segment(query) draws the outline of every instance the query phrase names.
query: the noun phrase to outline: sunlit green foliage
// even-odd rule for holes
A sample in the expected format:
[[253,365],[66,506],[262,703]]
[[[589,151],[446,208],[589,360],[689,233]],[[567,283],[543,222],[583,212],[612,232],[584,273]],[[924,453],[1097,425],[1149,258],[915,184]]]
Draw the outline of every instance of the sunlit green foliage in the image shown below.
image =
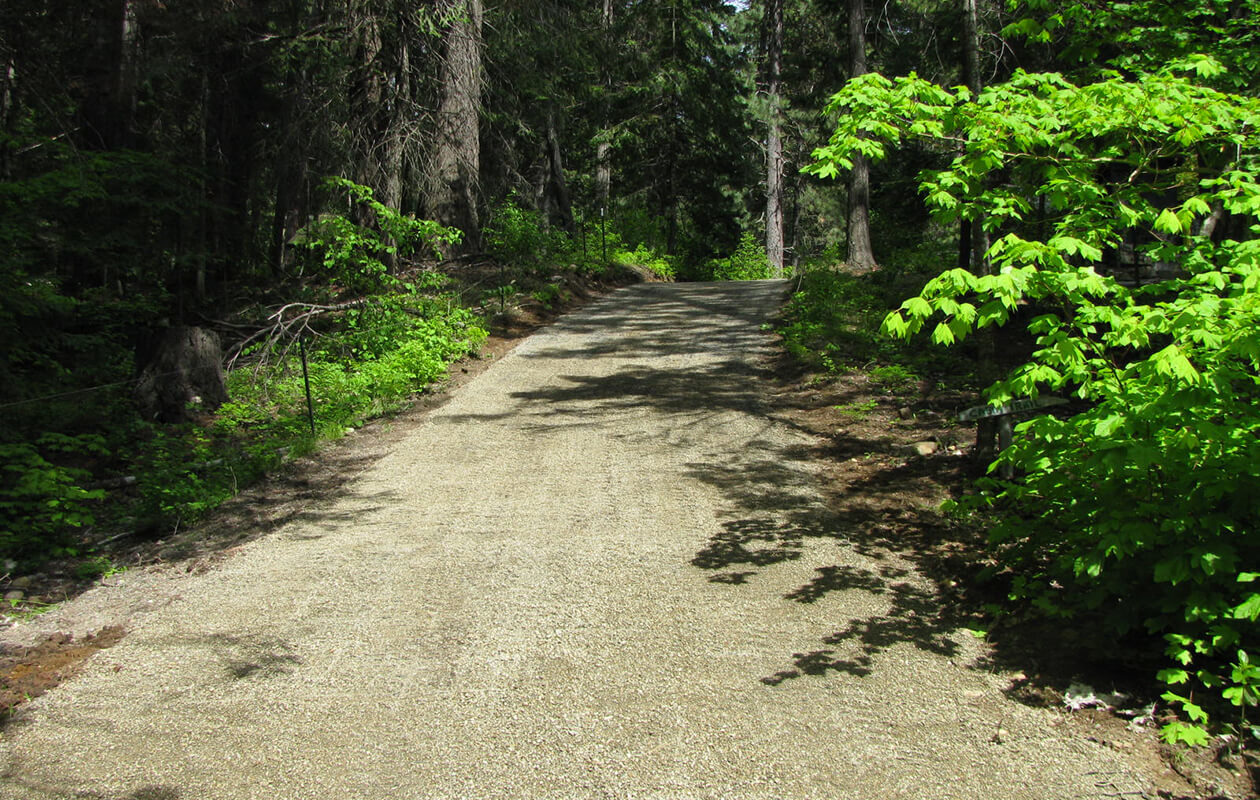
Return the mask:
[[62,552],[73,543],[70,532],[94,524],[91,502],[103,497],[103,491],[81,488],[89,474],[81,468],[59,466],[51,461],[58,455],[100,455],[103,449],[101,439],[91,436],[72,437],[58,434],[46,434],[33,444],[0,444],[0,552],[8,556],[28,556],[34,553]]
[[488,252],[500,261],[515,267],[550,269],[574,255],[574,243],[561,229],[548,225],[544,214],[526,207],[515,194],[494,209],[482,236]]
[[[854,151],[880,159],[909,138],[929,139],[960,150],[948,168],[924,173],[920,184],[928,202],[943,219],[980,219],[993,236],[991,275],[949,269],[886,318],[884,330],[902,338],[927,329],[936,343],[952,344],[979,328],[999,326],[1031,311],[1027,329],[1037,338],[1034,358],[988,390],[991,403],[1053,391],[1075,395],[1079,411],[1067,417],[1044,416],[1018,426],[1018,440],[998,460],[1019,470],[1021,480],[988,482],[982,501],[1007,515],[991,534],[1003,563],[1017,570],[1012,596],[1052,616],[1101,618],[1118,633],[1140,628],[1166,637],[1175,666],[1160,677],[1178,689],[1164,699],[1181,704],[1192,723],[1204,723],[1210,695],[1245,712],[1256,700],[1257,678],[1248,656],[1260,650],[1260,596],[1253,583],[1260,560],[1260,243],[1260,184],[1257,180],[1260,101],[1203,87],[1196,78],[1216,78],[1221,66],[1208,57],[1193,57],[1168,70],[1131,79],[1114,74],[1080,87],[1057,75],[1020,74],[974,98],[964,89],[947,90],[913,77],[891,81],[874,74],[853,81],[831,101],[833,110],[847,109],[829,146],[818,151],[814,171],[827,175],[845,167]],[[1137,263],[1162,264],[1173,276],[1125,287],[1104,268],[1109,256],[1127,248]],[[1196,729],[1179,723],[1165,731],[1170,740],[1203,741]],[[1227,230],[1205,235],[1219,221]]]
[[1080,70],[1093,71],[1109,68],[1153,72],[1171,60],[1207,54],[1228,68],[1211,78],[1221,88],[1253,92],[1260,84],[1260,5],[1232,0],[1132,0],[1120,3],[1097,0],[1013,0],[1007,4],[1020,16],[1004,31],[1008,35],[1050,45],[1065,61],[1076,64]]
[[751,232],[745,232],[741,237],[738,248],[730,256],[714,260],[711,265],[713,280],[748,280],[767,279],[771,277],[771,269],[764,247]]
[[370,188],[339,177],[327,179],[327,185],[357,208],[357,214],[326,213],[299,231],[296,244],[317,254],[326,277],[334,287],[361,294],[405,287],[391,272],[387,263],[401,256],[410,256],[420,251],[429,256],[440,256],[440,246],[458,243],[462,237],[461,231],[443,227],[436,222],[405,215],[380,203]]

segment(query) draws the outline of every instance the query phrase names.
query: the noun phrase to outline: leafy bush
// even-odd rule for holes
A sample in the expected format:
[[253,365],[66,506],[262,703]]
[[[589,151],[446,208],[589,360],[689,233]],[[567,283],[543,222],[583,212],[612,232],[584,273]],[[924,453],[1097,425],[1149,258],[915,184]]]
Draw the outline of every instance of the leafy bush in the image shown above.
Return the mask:
[[929,348],[909,346],[880,334],[880,322],[895,303],[892,299],[911,276],[905,270],[913,267],[913,260],[903,270],[902,253],[889,254],[885,268],[876,274],[862,277],[825,268],[810,268],[800,277],[799,290],[788,300],[778,328],[786,350],[799,363],[834,374],[860,367],[872,367],[872,376],[916,380],[919,376],[948,377],[955,382],[965,381],[974,370],[962,353],[935,351]]
[[650,250],[645,244],[639,243],[634,250],[619,249],[615,251],[611,259],[614,264],[626,266],[638,266],[647,268],[657,276],[665,280],[673,280],[676,276],[676,271],[672,260],[669,256],[658,254]]
[[36,443],[0,444],[0,530],[0,554],[21,557],[51,553],[55,555],[64,553],[71,545],[70,532],[93,524],[95,520],[89,503],[103,498],[103,490],[88,490],[82,486],[91,476],[86,470],[56,465],[48,459],[55,454],[102,454],[100,437],[84,436],[73,437],[60,434],[45,434]]
[[771,267],[764,249],[753,234],[745,232],[741,237],[739,246],[731,256],[723,259],[718,259],[712,262],[712,274],[714,280],[748,280],[767,279],[771,277]]
[[360,217],[367,218],[363,223],[343,214],[324,214],[301,230],[295,240],[297,245],[319,255],[324,273],[338,285],[358,295],[397,288],[401,282],[390,273],[388,262],[396,256],[409,255],[428,247],[433,255],[438,255],[440,245],[457,243],[462,235],[460,231],[443,227],[436,222],[402,214],[376,200],[371,189],[343,178],[333,177],[326,180],[327,186],[361,209]]
[[[1211,79],[1220,68],[1208,58],[1196,58],[1171,70],[1129,81],[1114,75],[1089,86],[1075,86],[1059,76],[1022,74],[973,98],[964,88],[951,92],[913,77],[891,81],[875,74],[856,79],[832,100],[831,110],[846,112],[815,170],[834,175],[858,150],[877,159],[905,136],[939,137],[968,143],[948,168],[922,176],[928,202],[946,218],[979,218],[994,235],[991,275],[949,269],[886,318],[885,331],[902,338],[932,326],[932,340],[949,345],[978,328],[1006,324],[1022,305],[1038,310],[1028,326],[1038,345],[1033,358],[987,391],[991,403],[1058,390],[1073,393],[1087,408],[1066,418],[1044,416],[1018,426],[1018,441],[998,458],[1022,472],[1022,481],[988,481],[978,504],[1006,514],[991,534],[1001,562],[1016,570],[1011,598],[1055,617],[1102,619],[1117,634],[1136,629],[1164,636],[1173,665],[1158,676],[1171,687],[1164,699],[1181,707],[1190,721],[1165,728],[1169,741],[1207,742],[1208,704],[1237,708],[1239,728],[1249,728],[1245,712],[1259,701],[1260,673],[1250,660],[1260,649],[1260,591],[1260,339],[1260,183],[1256,179],[1260,100],[1217,92],[1179,75],[1186,69]],[[1175,274],[1144,286],[1126,287],[1105,274],[1106,251],[1121,252],[1131,246],[1137,261],[1175,266]],[[1221,215],[1232,215],[1239,237],[1209,235]]]
[[[449,363],[475,350],[487,335],[479,319],[463,307],[453,306],[444,314],[425,319],[414,319],[396,337],[388,349],[352,363],[336,357],[341,348],[334,342],[326,342],[311,355],[308,365],[317,429],[325,436],[335,436],[369,418],[400,408],[411,394],[443,376]],[[286,436],[298,436],[306,427],[306,398],[301,366],[293,352],[285,361],[273,362],[267,370],[245,368],[233,371],[229,378],[229,392],[233,400],[220,410],[220,424],[224,430],[281,431]]]
[[493,211],[483,233],[487,251],[497,259],[510,265],[535,269],[548,268],[558,262],[569,260],[574,247],[570,238],[564,231],[551,226],[543,213],[523,206],[514,194]]
[[549,309],[554,305],[558,303],[564,303],[571,299],[571,294],[559,285],[554,283],[549,283],[532,292],[531,296],[546,308]]

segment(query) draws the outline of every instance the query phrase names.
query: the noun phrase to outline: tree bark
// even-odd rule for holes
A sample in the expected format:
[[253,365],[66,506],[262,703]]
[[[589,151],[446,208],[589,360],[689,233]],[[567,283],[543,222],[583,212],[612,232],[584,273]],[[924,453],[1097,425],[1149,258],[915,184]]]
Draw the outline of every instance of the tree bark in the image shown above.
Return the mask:
[[[980,49],[977,0],[962,0],[963,31],[963,71],[964,82],[975,98],[983,88],[980,70]],[[977,274],[984,275],[991,271],[987,256],[989,241],[981,218],[960,220],[959,253],[959,265]],[[982,384],[988,385],[997,380],[996,343],[993,329],[977,332],[976,341],[979,377]],[[978,421],[975,452],[980,463],[987,464],[995,457],[998,447],[999,422],[997,418],[985,418]],[[1010,478],[1005,472],[1001,477]]]
[[135,108],[136,65],[138,28],[134,0],[105,0],[94,6],[95,43],[86,55],[89,92],[80,111],[87,136],[84,140],[89,147],[105,150],[132,147],[132,131]]
[[[606,95],[603,104],[603,128],[597,136],[595,158],[595,201],[598,209],[607,209],[611,190],[611,132],[609,128],[608,99]],[[605,63],[611,53],[611,33],[613,18],[613,7],[612,0],[603,0],[602,6],[601,25],[604,35],[603,50]],[[601,69],[605,92],[611,92],[611,64],[603,63]]]
[[12,174],[12,145],[8,134],[12,133],[14,116],[13,110],[16,104],[16,72],[15,55],[0,31],[0,133],[6,134],[0,140],[0,180],[8,181]]
[[783,9],[783,0],[769,0],[766,7],[766,43],[767,97],[769,105],[767,147],[767,161],[766,248],[767,256],[774,277],[782,278],[784,270],[783,149],[782,136],[781,93],[781,65],[784,28]]
[[460,251],[473,252],[480,247],[480,229],[478,203],[480,160],[479,127],[482,81],[482,0],[445,0],[444,9],[453,20],[446,34],[446,50],[440,72],[442,95],[437,114],[436,146],[429,174],[428,204],[435,219],[441,224],[461,230],[465,236]]
[[[962,0],[964,40],[963,45],[964,56],[963,60],[964,82],[975,98],[982,89],[982,81],[980,73],[980,50],[977,0]],[[965,269],[974,268],[981,272],[986,271],[985,258],[988,248],[988,238],[980,219],[970,220],[964,219],[960,221],[959,266]]]
[[546,146],[547,182],[549,199],[547,204],[549,220],[552,224],[557,224],[564,230],[571,234],[575,231],[570,194],[564,173],[560,140],[555,120],[555,108],[549,107],[546,121]]
[[212,411],[228,400],[222,363],[222,351],[219,338],[214,332],[198,327],[175,327],[167,330],[158,342],[154,356],[145,367],[134,390],[134,397],[145,419],[174,423],[190,420],[192,410]]
[[[860,154],[853,157],[848,200],[848,269],[862,273],[874,270],[877,266],[872,247],[870,229],[870,166],[867,159]],[[867,73],[864,0],[848,0],[848,34],[850,53],[850,78]]]

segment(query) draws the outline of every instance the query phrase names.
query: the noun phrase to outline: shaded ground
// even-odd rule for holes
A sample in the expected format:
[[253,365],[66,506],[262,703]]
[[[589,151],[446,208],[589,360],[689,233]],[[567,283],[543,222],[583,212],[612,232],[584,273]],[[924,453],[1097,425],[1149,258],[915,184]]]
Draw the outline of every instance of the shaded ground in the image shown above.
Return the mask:
[[[1185,797],[1209,791],[1164,768],[1150,730],[1131,731],[1110,717],[1073,715],[1012,700],[1027,678],[966,632],[958,604],[975,541],[934,510],[963,477],[965,431],[948,422],[961,397],[920,397],[916,387],[882,387],[857,374],[827,385],[782,375],[759,329],[775,299],[768,285],[642,288],[592,307],[524,345],[442,409],[408,414],[354,435],[281,490],[252,495],[199,532],[155,545],[148,557],[167,568],[123,574],[48,619],[79,637],[119,618],[135,630],[80,678],[24,711],[6,750],[1,796],[200,797],[454,797],[458,796],[863,797]],[[75,752],[76,775],[56,771],[59,748]]]
[[[414,430],[428,414],[532,333],[615,287],[645,279],[643,274],[625,271],[603,281],[572,273],[558,274],[553,278],[564,294],[546,305],[527,294],[516,297],[504,313],[492,313],[489,336],[477,356],[452,365],[447,380],[421,393],[406,411],[373,421],[344,439],[327,443],[314,454],[286,462],[281,471],[244,490],[195,527],[150,540],[143,536],[123,537],[88,547],[122,570],[149,567],[190,574],[202,574],[243,545],[308,515],[312,506],[337,498],[356,477],[375,463]],[[100,611],[89,615],[69,633],[62,630],[44,632],[36,623],[7,644],[0,642],[0,729],[19,706],[74,676],[87,656],[117,643],[137,608],[134,604],[106,602]],[[8,613],[0,617],[0,632],[96,588],[110,589],[121,581],[115,573],[99,578],[79,575],[81,561],[53,559],[32,575],[0,575],[0,592],[9,592]],[[488,263],[462,267],[460,278],[471,292],[497,282],[501,269]]]
[[[834,378],[804,373],[783,356],[777,363],[776,407],[794,424],[818,438],[801,458],[821,466],[828,508],[837,524],[824,529],[736,530],[717,538],[697,562],[717,570],[744,563],[744,570],[716,573],[710,580],[743,583],[756,574],[756,567],[796,557],[802,537],[843,528],[859,550],[881,561],[897,555],[911,559],[916,569],[933,579],[929,589],[903,584],[905,569],[886,565],[873,574],[832,566],[819,567],[817,576],[788,596],[809,604],[829,593],[857,587],[892,597],[893,613],[854,622],[820,639],[816,647],[795,655],[792,667],[762,679],[774,683],[833,671],[865,675],[877,654],[907,638],[944,655],[953,655],[946,633],[963,625],[987,630],[988,665],[1011,676],[1004,693],[1022,704],[1061,711],[1055,723],[1068,726],[1084,739],[1145,760],[1158,797],[1193,798],[1255,797],[1255,779],[1242,758],[1223,744],[1196,750],[1162,745],[1155,736],[1162,713],[1142,726],[1131,723],[1163,691],[1151,679],[1161,665],[1114,642],[1101,642],[1068,627],[1010,618],[993,619],[983,606],[1002,601],[1003,584],[984,585],[976,576],[992,564],[982,533],[939,512],[940,503],[965,491],[984,466],[974,459],[975,426],[956,423],[957,412],[978,402],[973,395],[921,384],[880,382],[861,369]],[[1074,683],[1096,686],[1099,692],[1123,692],[1130,697],[1121,709],[1087,709],[1066,714],[1064,692]],[[860,642],[858,656],[838,657],[841,647],[850,642]],[[743,549],[757,539],[761,543],[752,554]],[[791,483],[780,473],[774,482]]]

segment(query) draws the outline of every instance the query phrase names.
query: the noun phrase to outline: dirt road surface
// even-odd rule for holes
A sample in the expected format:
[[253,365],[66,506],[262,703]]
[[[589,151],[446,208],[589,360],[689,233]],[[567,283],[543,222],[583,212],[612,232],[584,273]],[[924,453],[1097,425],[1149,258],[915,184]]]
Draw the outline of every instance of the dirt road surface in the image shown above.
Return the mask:
[[[641,286],[619,290],[527,340],[468,385],[340,493],[202,574],[158,578],[141,571],[123,575],[115,592],[133,592],[129,632],[116,647],[96,653],[78,677],[24,707],[0,740],[0,798],[133,800],[404,800],[412,798],[1137,798],[1150,790],[1124,754],[1071,733],[1054,711],[1023,706],[1004,695],[1011,678],[987,666],[985,644],[968,633],[915,623],[931,604],[932,588],[907,559],[854,546],[820,503],[806,435],[771,413],[762,378],[772,338],[761,329],[784,298],[782,282]],[[82,624],[90,612],[72,602],[40,625]]]

